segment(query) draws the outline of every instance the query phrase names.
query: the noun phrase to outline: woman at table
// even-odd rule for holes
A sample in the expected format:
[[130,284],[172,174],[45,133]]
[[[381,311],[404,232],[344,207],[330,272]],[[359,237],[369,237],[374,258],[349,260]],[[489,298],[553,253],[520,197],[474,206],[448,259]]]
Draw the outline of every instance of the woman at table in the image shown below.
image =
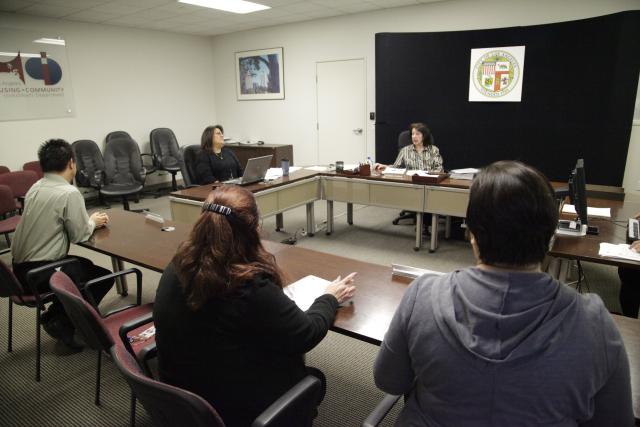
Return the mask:
[[202,185],[217,182],[225,181],[229,179],[241,177],[243,173],[242,168],[236,156],[230,149],[225,147],[224,138],[224,131],[221,125],[209,126],[203,131],[201,139],[201,146],[202,150],[197,156],[195,169],[197,183]]
[[634,422],[631,402],[629,365],[620,334],[600,298],[594,294],[580,294],[539,270],[556,228],[558,212],[552,187],[540,172],[519,162],[501,161],[484,168],[472,182],[466,222],[478,265],[443,275],[425,275],[415,280],[406,292],[381,346],[374,368],[375,381],[379,388],[391,394],[406,396],[405,405],[397,421],[397,425],[550,426],[632,426]]
[[334,321],[338,305],[352,297],[355,290],[353,273],[328,285],[324,295],[319,296],[307,311],[303,312],[283,292],[284,279],[273,255],[265,250],[259,237],[259,214],[253,194],[240,186],[223,186],[210,193],[204,204],[202,212],[189,237],[181,246],[161,277],[154,305],[154,315],[161,380],[193,392],[208,400],[220,414],[227,426],[248,426],[256,416],[309,373],[318,376],[324,382],[324,377],[319,370],[305,367],[303,356],[321,341]]
[[[413,123],[410,126],[412,144],[406,146],[401,149],[392,167],[402,167],[413,170],[423,170],[431,172],[443,172],[443,160],[438,148],[433,143],[433,137],[428,127],[422,123]],[[377,163],[376,162],[375,169],[382,172],[387,166]]]

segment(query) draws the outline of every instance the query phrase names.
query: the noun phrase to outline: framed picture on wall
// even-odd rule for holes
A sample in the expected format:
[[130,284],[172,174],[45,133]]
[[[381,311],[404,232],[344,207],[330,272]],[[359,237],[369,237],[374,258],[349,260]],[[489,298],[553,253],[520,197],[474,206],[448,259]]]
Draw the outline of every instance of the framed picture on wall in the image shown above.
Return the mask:
[[283,47],[273,48],[240,52],[235,53],[236,85],[238,100],[259,100],[284,99],[283,58]]

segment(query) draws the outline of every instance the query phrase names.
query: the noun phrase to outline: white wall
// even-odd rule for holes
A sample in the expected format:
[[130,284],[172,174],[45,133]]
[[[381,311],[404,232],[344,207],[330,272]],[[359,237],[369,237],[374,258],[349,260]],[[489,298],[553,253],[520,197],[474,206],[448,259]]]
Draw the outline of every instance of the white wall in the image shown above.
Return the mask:
[[[311,164],[317,161],[315,64],[319,61],[359,58],[365,58],[367,70],[367,111],[375,111],[375,32],[425,32],[446,31],[542,24],[585,18],[640,8],[640,4],[635,0],[453,0],[415,6],[397,8],[346,16],[278,26],[217,36],[213,38],[213,50],[216,66],[215,92],[217,117],[225,126],[226,134],[251,139],[261,139],[269,143],[293,144],[295,164]],[[280,46],[284,48],[285,101],[237,101],[235,93],[234,52]],[[640,127],[634,126],[629,153],[637,153],[628,161],[624,185],[629,189],[638,189],[640,176]],[[375,131],[373,123],[367,119],[366,133],[368,152],[372,157],[375,153]]]
[[[37,159],[37,148],[46,138],[59,137],[71,142],[78,139],[93,139],[102,149],[106,134],[114,130],[126,130],[141,145],[142,151],[149,152],[149,131],[157,127],[169,127],[175,132],[180,145],[198,144],[204,127],[216,121],[214,98],[213,56],[210,47],[210,38],[155,31],[138,30],[120,27],[70,22],[9,14],[0,14],[0,26],[31,30],[51,36],[62,35],[67,41],[68,58],[75,101],[76,116],[71,118],[13,121],[0,121],[0,164],[7,165],[13,170],[20,170],[24,162]],[[150,183],[159,180],[154,175],[150,175]]]

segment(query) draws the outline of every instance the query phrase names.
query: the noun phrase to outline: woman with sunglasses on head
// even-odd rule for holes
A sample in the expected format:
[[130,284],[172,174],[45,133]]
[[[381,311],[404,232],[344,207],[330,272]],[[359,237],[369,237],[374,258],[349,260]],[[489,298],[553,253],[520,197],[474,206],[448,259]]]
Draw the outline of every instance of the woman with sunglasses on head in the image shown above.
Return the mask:
[[324,337],[334,321],[338,306],[352,297],[355,290],[353,283],[355,272],[331,283],[305,313],[283,293],[284,279],[273,255],[265,250],[259,237],[259,214],[253,194],[240,186],[223,186],[210,193],[204,204],[202,213],[188,239],[179,248],[173,260],[164,271],[156,295],[154,314],[161,380],[196,393],[209,401],[219,413],[227,426],[248,426],[256,416],[309,373],[318,376],[324,384],[324,377],[319,370],[305,367],[304,354],[314,348]]

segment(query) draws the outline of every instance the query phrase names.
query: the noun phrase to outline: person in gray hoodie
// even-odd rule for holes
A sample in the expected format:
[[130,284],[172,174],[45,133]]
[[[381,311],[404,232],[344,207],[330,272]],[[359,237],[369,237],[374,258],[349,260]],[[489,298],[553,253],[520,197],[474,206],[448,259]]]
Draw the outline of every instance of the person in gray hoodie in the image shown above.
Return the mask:
[[483,169],[472,182],[467,217],[471,243],[479,264],[441,276],[425,275],[415,280],[407,290],[386,334],[375,363],[374,374],[376,385],[388,394],[405,395],[405,405],[395,424],[402,426],[632,426],[634,422],[631,400],[629,366],[621,336],[600,298],[594,294],[580,294],[539,270],[557,225],[558,213],[553,190],[546,178],[532,167],[513,161],[499,161]]

